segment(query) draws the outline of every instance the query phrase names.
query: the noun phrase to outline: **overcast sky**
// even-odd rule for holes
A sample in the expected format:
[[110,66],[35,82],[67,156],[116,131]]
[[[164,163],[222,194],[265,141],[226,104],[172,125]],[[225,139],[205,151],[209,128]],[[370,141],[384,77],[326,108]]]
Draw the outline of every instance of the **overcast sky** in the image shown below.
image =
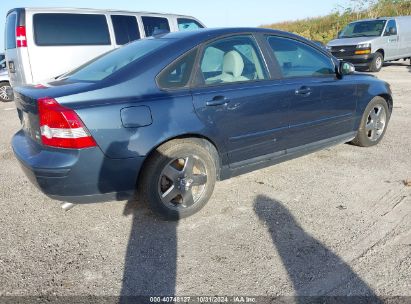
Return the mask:
[[292,20],[328,14],[339,4],[347,2],[336,0],[288,0],[284,1],[272,0],[256,0],[252,1],[236,0],[207,0],[203,1],[185,0],[114,0],[16,0],[1,0],[0,13],[0,50],[4,50],[4,29],[5,17],[8,10],[17,7],[80,7],[113,9],[139,11],[145,11],[175,13],[190,15],[195,16],[209,27],[219,27],[254,26],[288,20]]

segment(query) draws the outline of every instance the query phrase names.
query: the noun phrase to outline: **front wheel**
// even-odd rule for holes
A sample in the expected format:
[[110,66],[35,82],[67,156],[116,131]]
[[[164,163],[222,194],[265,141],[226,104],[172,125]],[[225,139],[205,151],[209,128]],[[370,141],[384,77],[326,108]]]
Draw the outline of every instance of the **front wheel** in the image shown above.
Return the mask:
[[384,57],[383,56],[380,52],[376,52],[374,56],[373,60],[370,65],[370,71],[373,72],[378,72],[382,69],[384,61]]
[[391,114],[389,110],[388,105],[385,99],[381,97],[375,97],[368,105],[365,110],[361,120],[360,126],[356,138],[351,142],[358,146],[364,147],[368,147],[376,145],[381,141],[385,134]]
[[161,146],[151,155],[143,169],[141,180],[139,184],[139,189],[140,197],[150,205],[153,210],[170,220],[176,220],[190,216],[202,209],[212,195],[216,181],[216,161],[217,155],[214,146],[200,139],[179,139],[168,142]]
[[7,89],[11,88],[9,83],[7,82],[0,82],[0,101],[3,102],[7,102],[11,101],[7,93]]

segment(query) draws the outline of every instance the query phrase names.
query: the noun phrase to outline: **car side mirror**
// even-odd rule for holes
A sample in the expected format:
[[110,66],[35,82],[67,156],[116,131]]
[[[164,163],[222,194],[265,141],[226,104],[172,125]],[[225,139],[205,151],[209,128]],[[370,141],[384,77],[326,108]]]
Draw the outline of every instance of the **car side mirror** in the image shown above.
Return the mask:
[[339,31],[337,34],[337,38],[339,38],[341,36],[342,32],[343,31]]
[[351,63],[343,61],[341,61],[339,67],[339,74],[342,76],[346,75],[350,75],[354,73],[355,71],[355,66]]

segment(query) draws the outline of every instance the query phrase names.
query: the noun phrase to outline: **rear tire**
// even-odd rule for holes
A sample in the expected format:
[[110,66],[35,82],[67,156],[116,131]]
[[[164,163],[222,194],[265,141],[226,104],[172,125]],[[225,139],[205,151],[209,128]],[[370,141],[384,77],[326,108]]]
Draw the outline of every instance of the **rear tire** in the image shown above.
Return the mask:
[[390,113],[389,108],[387,102],[384,98],[378,96],[378,97],[373,98],[366,108],[363,114],[358,132],[356,138],[352,142],[352,144],[362,147],[370,147],[378,144],[383,138],[387,129],[390,117]]
[[8,97],[7,93],[7,89],[11,87],[9,83],[9,82],[4,81],[6,82],[0,82],[0,101],[3,102],[8,102],[13,101]]
[[373,72],[378,72],[382,69],[384,61],[384,57],[383,56],[380,52],[376,52],[374,56],[373,60],[370,65],[370,71]]
[[147,203],[153,210],[161,215],[168,220],[176,220],[187,217],[194,214],[203,208],[210,198],[213,192],[217,176],[217,153],[213,145],[204,140],[194,138],[192,139],[178,139],[168,142],[157,148],[149,158],[143,169],[138,187],[138,191],[142,200]]

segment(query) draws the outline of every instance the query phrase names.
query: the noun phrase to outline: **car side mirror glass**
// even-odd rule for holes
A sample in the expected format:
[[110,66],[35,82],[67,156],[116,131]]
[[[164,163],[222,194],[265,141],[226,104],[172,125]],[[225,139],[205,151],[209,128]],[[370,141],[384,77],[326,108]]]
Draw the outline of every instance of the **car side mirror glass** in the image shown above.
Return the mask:
[[354,73],[355,71],[355,66],[352,64],[351,63],[342,61],[340,64],[340,70],[339,68],[340,74],[341,75],[349,75]]
[[397,33],[397,31],[395,27],[391,27],[389,30],[390,35],[396,35]]

